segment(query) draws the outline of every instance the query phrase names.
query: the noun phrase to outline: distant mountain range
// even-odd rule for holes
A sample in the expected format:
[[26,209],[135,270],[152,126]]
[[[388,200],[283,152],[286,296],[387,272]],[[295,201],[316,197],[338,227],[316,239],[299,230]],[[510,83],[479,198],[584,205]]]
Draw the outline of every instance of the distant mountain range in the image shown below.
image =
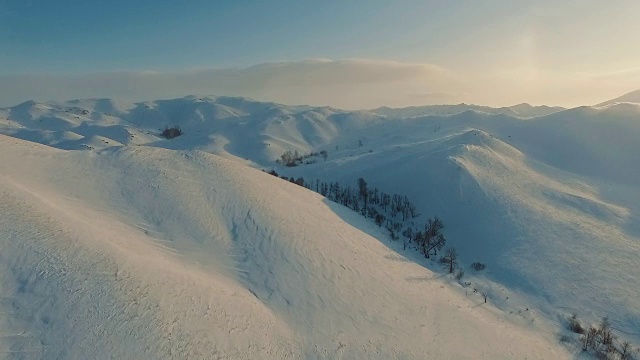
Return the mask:
[[466,104],[450,105],[432,105],[403,108],[393,108],[383,107],[372,110],[372,112],[390,117],[402,118],[403,117],[413,117],[433,115],[438,116],[454,115],[466,111],[475,111],[490,114],[500,114],[523,118],[530,118],[548,115],[566,109],[561,107],[535,106],[534,106],[525,103],[508,107],[495,108],[484,106]]

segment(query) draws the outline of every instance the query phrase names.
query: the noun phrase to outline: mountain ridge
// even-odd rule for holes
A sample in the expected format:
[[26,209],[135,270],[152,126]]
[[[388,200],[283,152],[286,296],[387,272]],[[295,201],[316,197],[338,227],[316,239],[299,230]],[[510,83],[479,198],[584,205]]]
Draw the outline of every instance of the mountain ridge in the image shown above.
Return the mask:
[[636,103],[640,104],[640,88],[639,90],[633,91],[625,94],[619,97],[597,104],[595,107],[601,107],[617,103]]

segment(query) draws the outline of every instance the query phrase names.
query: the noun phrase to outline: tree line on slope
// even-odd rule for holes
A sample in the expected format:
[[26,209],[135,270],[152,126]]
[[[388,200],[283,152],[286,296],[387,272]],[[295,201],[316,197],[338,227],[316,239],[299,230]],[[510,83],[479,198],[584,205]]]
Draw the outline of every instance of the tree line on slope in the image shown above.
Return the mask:
[[[436,216],[427,219],[423,226],[414,228],[415,224],[413,220],[420,215],[416,207],[407,196],[399,194],[388,194],[375,187],[371,188],[364,178],[359,178],[355,187],[334,182],[324,182],[317,179],[313,181],[307,181],[302,177],[297,178],[280,176],[274,169],[267,173],[319,193],[330,200],[349,208],[365,217],[373,220],[379,228],[384,225],[393,241],[398,241],[402,235],[403,241],[403,251],[412,246],[427,258],[435,257],[444,247],[447,241],[443,233],[444,227],[443,221]],[[439,261],[449,273],[453,273],[458,267],[458,254],[455,248],[450,247],[446,249]],[[478,271],[484,269],[484,264],[478,263],[480,268],[476,269]]]

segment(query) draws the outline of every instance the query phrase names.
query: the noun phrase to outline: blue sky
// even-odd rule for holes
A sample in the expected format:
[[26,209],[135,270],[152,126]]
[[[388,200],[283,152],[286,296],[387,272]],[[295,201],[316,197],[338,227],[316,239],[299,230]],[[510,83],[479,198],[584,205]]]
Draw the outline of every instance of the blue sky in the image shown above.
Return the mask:
[[[633,89],[639,77],[640,49],[629,43],[630,36],[640,33],[640,2],[634,0],[602,1],[588,0],[560,2],[547,0],[529,1],[488,0],[482,1],[382,1],[378,0],[320,1],[299,0],[293,1],[154,1],[0,0],[0,80],[22,90],[15,98],[29,97],[28,85],[44,81],[34,76],[50,75],[78,77],[84,74],[152,71],[171,74],[199,69],[247,68],[257,64],[280,62],[292,63],[316,59],[362,59],[382,62],[384,68],[391,61],[411,67],[416,64],[435,65],[451,73],[457,85],[436,87],[425,83],[424,93],[457,93],[449,101],[483,102],[489,104],[529,101],[571,105]],[[572,98],[558,97],[574,86]],[[470,85],[460,86],[459,79],[469,79]],[[490,84],[496,89],[479,91],[486,84]],[[104,95],[118,96],[114,88]],[[594,89],[590,94],[584,93],[584,86]],[[604,89],[606,94],[596,94],[596,88]],[[389,105],[411,104],[407,97],[404,102]],[[187,86],[176,93],[190,92]]]
[[420,1],[391,2],[374,0],[362,1],[311,1],[307,0],[285,1],[154,1],[148,0],[126,1],[78,1],[72,0],[46,1],[0,0],[3,21],[0,47],[10,50],[3,57],[0,69],[5,74],[40,72],[74,72],[151,69],[174,69],[217,66],[247,66],[259,63],[316,58],[381,58],[405,61],[427,62],[445,58],[451,52],[450,44],[470,29],[503,14],[492,14],[492,6],[472,7],[473,12],[465,10],[466,2]]

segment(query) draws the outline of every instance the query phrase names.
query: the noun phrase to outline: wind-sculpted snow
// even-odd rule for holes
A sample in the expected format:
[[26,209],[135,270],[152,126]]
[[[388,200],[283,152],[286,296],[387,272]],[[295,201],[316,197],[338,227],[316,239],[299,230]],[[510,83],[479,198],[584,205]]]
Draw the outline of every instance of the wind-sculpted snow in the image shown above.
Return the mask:
[[434,273],[401,256],[358,228],[375,234],[378,230],[346,209],[328,203],[321,196],[248,167],[201,152],[179,152],[149,147],[120,147],[98,152],[67,152],[0,136],[0,269],[2,297],[0,303],[0,354],[6,359],[104,359],[109,358],[162,359],[274,359],[505,358],[567,358],[570,354],[554,343],[553,334],[537,333],[531,326],[512,323],[492,307],[449,286]]

